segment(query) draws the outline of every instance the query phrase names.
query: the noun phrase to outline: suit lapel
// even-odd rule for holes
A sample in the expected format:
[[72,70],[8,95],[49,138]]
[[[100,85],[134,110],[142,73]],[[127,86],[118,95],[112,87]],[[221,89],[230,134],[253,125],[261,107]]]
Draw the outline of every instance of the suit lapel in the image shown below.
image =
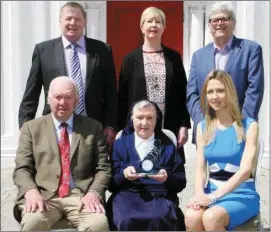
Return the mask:
[[70,153],[71,161],[77,147],[79,146],[79,142],[81,138],[81,134],[84,129],[81,121],[77,114],[74,114],[73,125],[72,140]]
[[59,149],[56,136],[55,127],[53,122],[52,115],[50,114],[44,117],[46,117],[45,124],[45,129],[44,127],[45,134],[46,138],[47,137],[49,144],[50,144],[54,154],[56,155],[56,159],[59,161],[59,165],[61,163],[60,160],[60,156]]
[[228,57],[225,67],[225,72],[229,73],[231,68],[237,57],[239,52],[240,52],[241,47],[236,37],[233,37],[232,45],[228,55]]
[[54,48],[53,54],[55,61],[55,65],[57,65],[60,73],[62,73],[67,76],[67,72],[65,64],[64,50],[63,46],[62,39],[60,36],[56,41]]
[[214,50],[214,44],[212,43],[208,45],[207,50],[207,55],[208,56],[204,57],[204,59],[206,62],[206,70],[213,70],[215,69],[215,65]]
[[91,41],[85,37],[86,43],[86,58],[87,62],[86,67],[86,89],[89,84],[93,74],[96,61],[97,55],[96,51],[94,49],[92,45],[91,47]]

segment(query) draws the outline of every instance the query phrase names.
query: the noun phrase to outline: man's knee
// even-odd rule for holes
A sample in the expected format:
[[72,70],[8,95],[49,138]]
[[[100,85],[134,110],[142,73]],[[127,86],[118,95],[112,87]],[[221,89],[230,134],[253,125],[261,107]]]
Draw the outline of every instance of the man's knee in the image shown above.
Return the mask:
[[24,231],[47,231],[51,229],[50,223],[48,223],[48,219],[45,216],[45,215],[39,212],[34,212],[36,213],[27,213],[22,217],[21,226],[21,230]]
[[90,213],[88,217],[86,217],[84,221],[83,221],[79,224],[78,229],[80,231],[109,231],[109,226],[107,218],[105,214],[99,213]]

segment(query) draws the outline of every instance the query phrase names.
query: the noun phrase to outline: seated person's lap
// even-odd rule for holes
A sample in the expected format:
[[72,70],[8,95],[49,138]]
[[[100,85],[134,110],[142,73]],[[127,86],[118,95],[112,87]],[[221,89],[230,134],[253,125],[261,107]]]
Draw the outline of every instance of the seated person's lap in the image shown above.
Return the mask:
[[38,210],[34,213],[27,213],[23,212],[24,205],[20,205],[22,212],[22,220],[21,224],[23,230],[32,230],[33,228],[42,229],[48,228],[49,229],[56,223],[63,218],[69,219],[74,226],[82,229],[87,227],[91,227],[95,230],[101,230],[105,231],[108,230],[108,223],[105,214],[101,213],[90,213],[84,208],[80,211],[78,210],[80,205],[80,201],[83,196],[83,194],[80,189],[72,189],[67,197],[63,198],[56,196],[47,201],[49,212],[41,212]]

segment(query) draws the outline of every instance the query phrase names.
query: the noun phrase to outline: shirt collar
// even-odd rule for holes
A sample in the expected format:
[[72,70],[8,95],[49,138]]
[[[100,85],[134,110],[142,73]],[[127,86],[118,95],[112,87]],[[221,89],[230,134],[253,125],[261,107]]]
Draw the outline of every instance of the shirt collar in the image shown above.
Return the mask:
[[[61,121],[55,118],[55,117],[52,113],[53,122],[56,129],[59,129],[61,123],[63,123],[63,121]],[[73,122],[74,114],[72,114],[70,118],[64,123],[67,123],[68,125],[68,127],[70,127],[72,131],[73,127]]]
[[149,143],[154,141],[154,133],[147,139],[143,139],[138,136],[136,132],[134,132],[135,138],[135,145],[136,149],[142,142],[149,142]]
[[227,49],[230,49],[232,44],[233,39],[233,35],[232,35],[224,47],[221,49],[218,48],[215,43],[213,43],[214,45],[214,52],[218,51],[222,51],[223,50],[227,47]]
[[[76,41],[76,44],[82,48],[85,48],[85,38],[83,34],[82,34],[80,38],[78,38],[80,39]],[[68,48],[70,46],[71,42],[69,40],[68,41],[66,37],[62,35],[62,39],[63,45],[64,48]]]

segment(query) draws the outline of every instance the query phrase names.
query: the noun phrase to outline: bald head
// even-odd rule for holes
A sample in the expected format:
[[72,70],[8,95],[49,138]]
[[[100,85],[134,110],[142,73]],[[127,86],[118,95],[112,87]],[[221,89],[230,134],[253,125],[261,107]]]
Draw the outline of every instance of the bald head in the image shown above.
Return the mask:
[[67,121],[73,113],[74,110],[78,102],[78,96],[77,89],[76,85],[73,80],[66,76],[61,76],[52,80],[49,87],[48,99],[47,100],[53,114],[58,120],[63,121]]
[[73,80],[66,76],[61,76],[59,77],[58,77],[52,80],[50,84],[49,89],[48,96],[54,92],[54,91],[60,87],[61,88],[65,87],[73,89],[73,90],[77,96],[78,98],[77,88],[75,82]]

